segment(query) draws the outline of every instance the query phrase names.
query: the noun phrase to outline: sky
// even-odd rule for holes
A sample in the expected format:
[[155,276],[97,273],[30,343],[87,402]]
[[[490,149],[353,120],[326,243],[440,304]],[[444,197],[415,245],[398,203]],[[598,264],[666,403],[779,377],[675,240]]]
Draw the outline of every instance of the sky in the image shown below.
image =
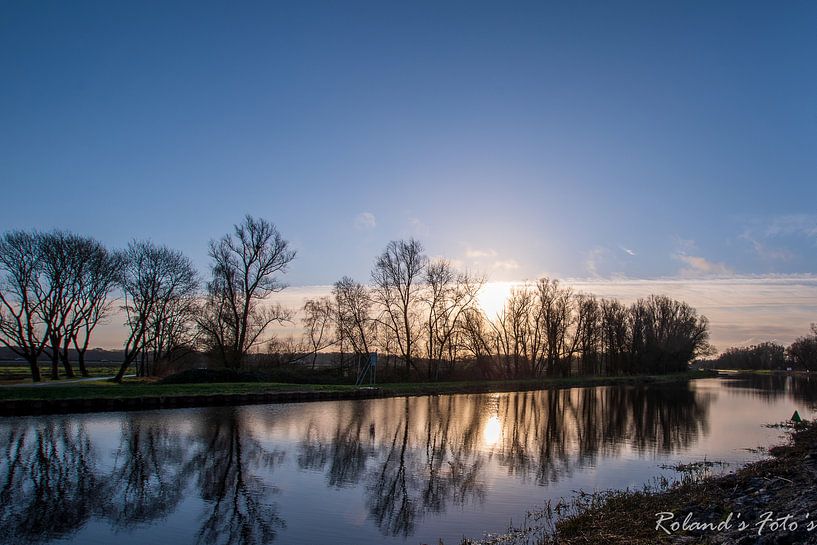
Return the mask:
[[[299,252],[286,278],[293,287],[326,286],[346,274],[365,281],[374,259],[389,240],[413,236],[422,240],[430,256],[444,256],[501,284],[548,275],[601,286],[640,281],[646,293],[669,284],[731,293],[735,304],[733,284],[762,286],[769,299],[755,305],[755,328],[739,337],[774,336],[781,320],[803,332],[817,317],[815,291],[800,288],[817,274],[817,72],[817,2],[797,2],[391,2],[36,2],[0,1],[0,230],[64,228],[95,236],[112,247],[123,247],[131,238],[146,238],[182,250],[205,272],[208,240],[224,235],[246,212],[272,221]],[[795,290],[806,313],[763,313]]]

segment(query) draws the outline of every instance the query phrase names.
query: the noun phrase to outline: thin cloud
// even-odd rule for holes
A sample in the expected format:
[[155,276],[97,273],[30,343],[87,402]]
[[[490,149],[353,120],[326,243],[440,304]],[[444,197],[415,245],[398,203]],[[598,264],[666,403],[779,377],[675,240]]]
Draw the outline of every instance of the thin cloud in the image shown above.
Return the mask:
[[428,236],[430,232],[429,228],[423,221],[416,217],[410,217],[408,220],[409,230],[413,235],[418,236]]
[[586,272],[593,277],[597,277],[601,276],[600,269],[601,266],[605,261],[609,253],[609,249],[599,246],[591,249],[585,256],[584,265]]
[[700,256],[681,254],[675,254],[675,258],[687,265],[686,267],[681,269],[680,273],[682,276],[713,275],[725,276],[734,274],[733,270],[722,262],[714,262]]
[[356,228],[364,230],[369,230],[375,228],[377,224],[375,215],[370,212],[361,212],[355,217],[354,224]]
[[466,257],[471,259],[490,258],[495,257],[498,255],[496,251],[492,249],[469,249],[465,253]]
[[493,263],[493,268],[497,269],[508,270],[508,271],[512,270],[516,270],[520,268],[519,264],[516,260],[512,259],[508,259],[506,260],[498,260]]

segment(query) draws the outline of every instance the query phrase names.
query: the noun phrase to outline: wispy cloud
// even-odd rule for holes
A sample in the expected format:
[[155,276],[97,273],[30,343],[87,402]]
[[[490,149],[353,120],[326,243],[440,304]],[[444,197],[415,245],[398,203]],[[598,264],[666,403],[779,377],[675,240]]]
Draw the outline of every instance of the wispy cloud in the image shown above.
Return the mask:
[[679,271],[682,276],[715,275],[725,276],[734,274],[733,270],[722,262],[714,262],[700,256],[681,254],[675,254],[675,258],[687,265]]
[[508,259],[504,260],[498,260],[493,263],[493,268],[498,269],[509,271],[512,270],[516,270],[520,268],[520,264],[516,260],[512,259]]
[[356,228],[366,230],[372,229],[377,226],[376,219],[374,214],[370,212],[361,212],[356,216],[354,220],[354,224]]
[[686,265],[679,270],[679,275],[683,277],[714,276],[729,276],[734,275],[734,270],[722,262],[714,261],[702,256],[696,255],[698,252],[697,246],[694,240],[680,238],[676,236],[676,243],[677,249],[671,256]]
[[793,214],[774,217],[769,222],[765,230],[765,235],[769,237],[787,236],[794,235],[804,236],[808,238],[817,239],[817,215],[805,214]]
[[745,240],[751,245],[754,252],[757,256],[766,261],[787,261],[791,260],[795,257],[794,253],[784,248],[778,248],[770,246],[767,242],[762,242],[754,237],[748,230],[739,237],[744,240]]
[[472,249],[470,248],[466,250],[465,255],[468,258],[475,259],[496,257],[498,255],[496,251],[492,249]]
[[609,254],[609,250],[606,247],[596,246],[586,253],[584,261],[584,267],[587,273],[593,277],[601,276],[600,268]]
[[412,236],[416,236],[423,237],[428,236],[430,232],[429,228],[423,221],[416,217],[411,217],[408,219],[409,231]]

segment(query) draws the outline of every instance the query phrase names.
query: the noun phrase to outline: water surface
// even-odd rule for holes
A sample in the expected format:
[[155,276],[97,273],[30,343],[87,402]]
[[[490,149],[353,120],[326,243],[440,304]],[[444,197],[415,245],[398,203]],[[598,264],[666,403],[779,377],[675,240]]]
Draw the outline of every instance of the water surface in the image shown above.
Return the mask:
[[788,419],[796,408],[804,418],[814,416],[817,380],[805,377],[761,376],[750,378],[703,379],[688,384],[581,388],[553,391],[459,395],[53,416],[0,418],[0,542],[141,545],[303,543],[458,543],[462,537],[480,537],[484,531],[500,532],[549,499],[572,496],[573,491],[639,486],[660,475],[672,476],[673,471],[660,466],[708,459],[738,464],[758,458],[755,448],[778,442],[781,432],[763,425]]

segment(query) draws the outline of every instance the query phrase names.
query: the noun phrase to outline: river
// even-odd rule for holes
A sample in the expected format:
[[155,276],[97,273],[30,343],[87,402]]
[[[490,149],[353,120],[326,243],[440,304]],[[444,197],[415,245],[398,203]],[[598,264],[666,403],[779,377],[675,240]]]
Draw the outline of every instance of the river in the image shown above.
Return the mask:
[[706,460],[725,462],[727,471],[763,455],[758,449],[780,441],[781,430],[764,425],[788,419],[796,409],[806,419],[816,415],[817,379],[788,376],[756,376],[749,378],[700,379],[686,384],[599,387],[510,393],[450,395],[272,405],[0,418],[0,543],[202,545],[347,543],[352,544],[457,544],[463,536],[478,538],[485,532],[500,532],[546,501],[572,496],[574,491],[641,486],[658,477],[678,475],[668,465]]

